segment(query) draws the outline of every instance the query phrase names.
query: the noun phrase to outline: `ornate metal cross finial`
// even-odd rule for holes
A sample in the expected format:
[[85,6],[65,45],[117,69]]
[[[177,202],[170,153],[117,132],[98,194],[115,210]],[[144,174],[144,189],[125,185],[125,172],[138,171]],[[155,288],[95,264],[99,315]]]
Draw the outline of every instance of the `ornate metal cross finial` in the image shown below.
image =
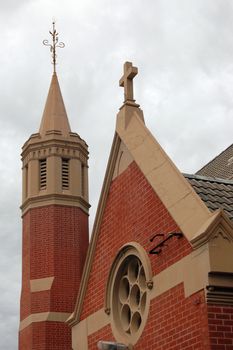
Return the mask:
[[54,70],[54,74],[56,71],[56,56],[57,58],[56,52],[56,48],[64,48],[65,46],[66,45],[62,42],[59,43],[58,40],[58,34],[55,28],[55,21],[53,21],[53,29],[52,33],[50,30],[49,33],[51,34],[52,38],[52,44],[50,44],[48,40],[43,40],[43,44],[50,47],[50,50],[52,54],[52,62]]
[[125,62],[124,67],[124,74],[121,79],[120,78],[119,85],[122,87],[124,87],[124,95],[125,99],[124,103],[129,102],[134,103],[135,101],[133,95],[133,78],[137,75],[138,71],[137,67],[133,67],[132,63],[130,62]]

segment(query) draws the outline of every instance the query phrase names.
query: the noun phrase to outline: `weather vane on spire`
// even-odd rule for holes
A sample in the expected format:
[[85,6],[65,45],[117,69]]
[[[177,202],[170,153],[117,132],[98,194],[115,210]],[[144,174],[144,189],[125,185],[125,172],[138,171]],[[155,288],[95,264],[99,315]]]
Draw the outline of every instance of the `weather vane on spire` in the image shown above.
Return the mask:
[[66,45],[62,42],[58,42],[58,33],[55,28],[55,21],[53,21],[53,29],[52,33],[50,30],[49,33],[51,34],[52,38],[52,44],[50,44],[48,40],[43,40],[43,44],[50,47],[50,51],[52,54],[52,62],[54,70],[54,74],[56,71],[56,56],[57,58],[56,52],[56,48],[64,48],[65,46]]

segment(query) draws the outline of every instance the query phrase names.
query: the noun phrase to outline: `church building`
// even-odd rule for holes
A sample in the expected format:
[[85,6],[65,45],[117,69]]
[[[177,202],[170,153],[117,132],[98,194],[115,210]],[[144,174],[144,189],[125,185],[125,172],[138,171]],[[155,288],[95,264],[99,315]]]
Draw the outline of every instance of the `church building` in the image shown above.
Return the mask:
[[133,91],[133,80],[139,71],[129,62],[125,62],[120,84],[124,89],[124,101],[117,115],[116,128],[90,242],[88,227],[89,206],[88,191],[88,146],[77,133],[71,131],[57,77],[54,71],[39,131],[31,135],[24,145],[22,153],[23,171],[23,189],[22,212],[23,227],[22,272],[22,286],[20,308],[19,350],[115,350],[119,349],[154,350],[233,350],[233,145],[193,175],[182,174],[146,126],[142,109],[135,101]]

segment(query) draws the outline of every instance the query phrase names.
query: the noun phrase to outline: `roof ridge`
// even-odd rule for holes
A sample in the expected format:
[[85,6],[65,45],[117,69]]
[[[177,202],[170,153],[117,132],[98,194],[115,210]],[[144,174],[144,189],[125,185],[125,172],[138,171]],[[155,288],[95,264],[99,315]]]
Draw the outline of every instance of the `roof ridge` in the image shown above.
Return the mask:
[[201,180],[206,181],[218,183],[229,184],[233,185],[233,178],[232,180],[219,178],[206,176],[195,174],[191,174],[183,173],[183,176],[186,178]]
[[200,169],[194,174],[196,174],[201,171],[211,163],[217,159],[219,157],[231,147],[233,146],[233,143],[230,145],[216,156],[206,164]]

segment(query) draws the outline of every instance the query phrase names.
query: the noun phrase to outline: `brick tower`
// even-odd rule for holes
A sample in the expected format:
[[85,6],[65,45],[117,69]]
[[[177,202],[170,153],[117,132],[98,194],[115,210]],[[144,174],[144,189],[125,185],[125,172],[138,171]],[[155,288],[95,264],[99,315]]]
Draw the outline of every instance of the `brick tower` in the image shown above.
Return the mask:
[[23,231],[22,266],[22,285],[20,311],[19,350],[71,350],[71,331],[65,322],[73,310],[78,291],[88,244],[88,167],[87,163],[88,157],[87,143],[76,133],[71,132],[56,73],[54,71],[40,127],[39,132],[31,135],[24,145],[22,153],[23,171],[23,194],[22,205]]

